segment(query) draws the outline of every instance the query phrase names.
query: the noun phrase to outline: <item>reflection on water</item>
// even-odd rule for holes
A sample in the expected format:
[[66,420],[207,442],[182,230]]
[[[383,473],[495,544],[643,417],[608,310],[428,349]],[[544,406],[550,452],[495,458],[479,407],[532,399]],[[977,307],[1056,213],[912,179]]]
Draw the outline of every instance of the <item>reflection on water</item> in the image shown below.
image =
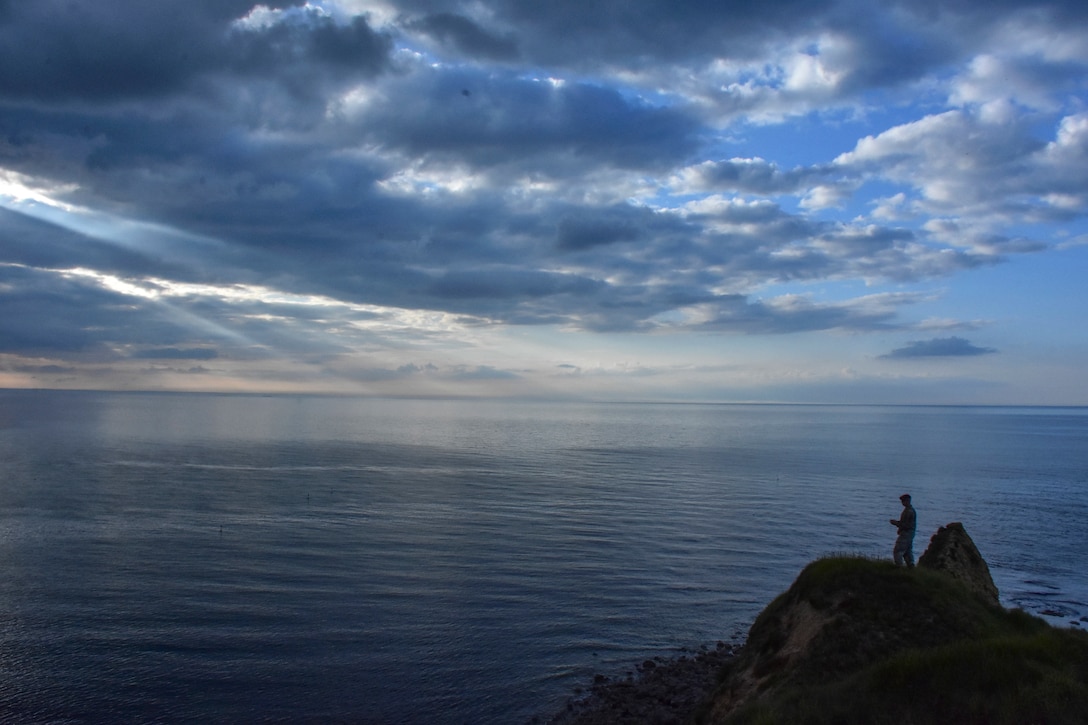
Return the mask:
[[986,557],[1006,603],[1074,620],[1088,613],[1079,567],[1088,544],[1079,528],[1088,513],[1088,416],[1079,410],[509,404],[270,397],[13,393],[0,393],[0,552],[6,573],[0,584],[0,710],[22,720],[221,720],[336,718],[382,722],[510,722],[547,711],[597,671],[621,671],[645,657],[733,636],[815,556],[836,551],[887,556],[900,492],[911,491],[920,514],[919,552],[937,525],[962,520]]

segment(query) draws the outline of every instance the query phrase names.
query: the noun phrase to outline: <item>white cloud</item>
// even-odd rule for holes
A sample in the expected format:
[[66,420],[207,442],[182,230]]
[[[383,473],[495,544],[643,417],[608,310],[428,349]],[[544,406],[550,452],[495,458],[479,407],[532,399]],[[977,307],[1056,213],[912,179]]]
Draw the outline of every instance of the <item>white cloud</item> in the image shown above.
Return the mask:
[[800,203],[801,208],[812,210],[839,208],[849,196],[849,192],[841,187],[827,185],[818,185],[809,189],[805,194]]
[[0,167],[0,203],[19,204],[30,202],[56,208],[68,212],[75,212],[76,208],[59,200],[65,196],[74,192],[80,187],[76,183],[55,183]]
[[871,202],[874,207],[871,215],[874,219],[890,221],[900,220],[910,216],[909,210],[905,209],[907,202],[907,197],[902,191],[891,196],[877,199]]
[[785,92],[792,93],[805,98],[832,97],[840,88],[844,80],[852,70],[854,51],[848,39],[840,35],[827,33],[806,44],[804,51],[797,50],[782,60],[784,80],[782,87]]
[[1047,111],[1054,111],[1060,109],[1060,101],[1052,93],[1050,86],[1031,73],[1033,69],[1011,58],[982,54],[973,59],[964,75],[953,81],[950,102],[958,106],[976,105],[988,108],[988,115],[995,120],[1008,117],[1015,112],[1005,102],[1013,102],[1026,108]]
[[[1035,137],[1024,119],[1003,114],[996,120],[982,110],[979,114],[956,110],[926,117],[859,140],[854,150],[840,155],[834,162],[845,171],[903,184],[919,195],[911,211],[959,220],[991,231],[1015,221],[1036,221],[1060,214],[1084,213],[1084,189],[1088,187],[1088,172],[1082,160],[1086,158],[1088,118],[1082,115],[1064,117],[1050,143]],[[885,203],[874,213],[885,215],[891,210]]]

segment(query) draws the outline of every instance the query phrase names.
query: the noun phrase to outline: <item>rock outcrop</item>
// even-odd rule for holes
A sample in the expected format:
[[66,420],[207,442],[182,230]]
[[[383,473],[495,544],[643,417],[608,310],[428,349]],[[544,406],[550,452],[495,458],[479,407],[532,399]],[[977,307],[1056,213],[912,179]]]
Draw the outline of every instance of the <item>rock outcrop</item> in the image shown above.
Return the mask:
[[971,538],[967,533],[962,523],[956,522],[940,527],[931,539],[928,547],[918,562],[918,566],[945,572],[978,594],[986,601],[996,606],[999,605],[999,592],[993,581],[987,564]]
[[714,699],[707,721],[714,723],[725,722],[741,708],[775,699],[785,692],[816,689],[848,677],[900,653],[942,646],[980,636],[1003,614],[988,567],[961,523],[954,523],[940,528],[914,571],[895,566],[891,563],[851,557],[822,559],[806,566],[790,589],[773,601],[753,624],[746,643]]

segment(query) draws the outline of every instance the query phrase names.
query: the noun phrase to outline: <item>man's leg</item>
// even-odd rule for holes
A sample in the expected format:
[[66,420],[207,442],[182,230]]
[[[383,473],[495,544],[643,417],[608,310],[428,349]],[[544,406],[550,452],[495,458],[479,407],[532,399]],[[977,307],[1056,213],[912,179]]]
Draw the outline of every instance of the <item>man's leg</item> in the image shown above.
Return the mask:
[[896,566],[901,566],[903,563],[904,547],[903,549],[904,540],[904,536],[899,536],[896,540],[893,549],[893,561]]

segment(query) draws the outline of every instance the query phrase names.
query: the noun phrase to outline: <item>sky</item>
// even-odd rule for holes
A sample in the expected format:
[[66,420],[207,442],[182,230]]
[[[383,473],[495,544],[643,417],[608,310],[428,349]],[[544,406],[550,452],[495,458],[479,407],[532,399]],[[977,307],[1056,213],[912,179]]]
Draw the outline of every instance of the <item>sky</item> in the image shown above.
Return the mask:
[[1088,5],[1081,0],[728,1],[584,0],[276,0],[0,0],[0,387],[723,402],[1040,405],[1088,405]]

